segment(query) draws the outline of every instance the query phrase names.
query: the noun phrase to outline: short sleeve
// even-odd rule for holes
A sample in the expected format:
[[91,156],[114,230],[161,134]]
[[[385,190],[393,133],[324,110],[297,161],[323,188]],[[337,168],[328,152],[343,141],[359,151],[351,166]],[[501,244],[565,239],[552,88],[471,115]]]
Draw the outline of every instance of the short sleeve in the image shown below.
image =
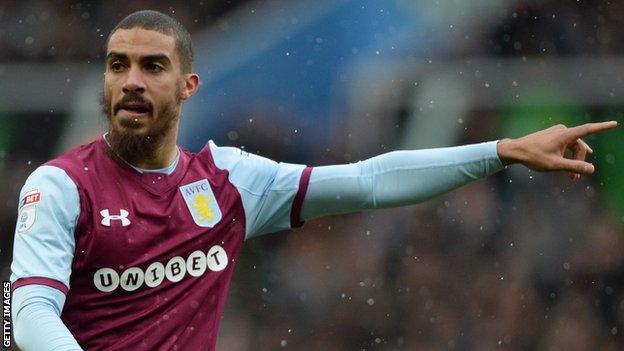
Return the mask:
[[35,284],[50,286],[66,293],[69,288],[69,280],[75,246],[74,231],[80,211],[80,203],[78,191],[76,185],[62,169],[52,166],[40,166],[28,178],[20,193],[17,222],[15,230],[11,281],[14,289],[24,285]]
[[227,170],[229,174],[229,180],[237,189],[242,199],[246,220],[246,239],[260,235],[300,226],[304,224],[300,219],[301,208],[308,184],[312,168],[297,164],[281,163],[231,147],[219,147],[210,140],[209,145],[216,166],[221,169]]

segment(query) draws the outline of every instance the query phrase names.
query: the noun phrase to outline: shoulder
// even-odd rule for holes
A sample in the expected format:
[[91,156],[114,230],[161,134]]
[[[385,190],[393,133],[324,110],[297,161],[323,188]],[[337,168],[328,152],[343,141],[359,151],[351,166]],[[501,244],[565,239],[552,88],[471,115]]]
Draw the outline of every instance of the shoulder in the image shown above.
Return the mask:
[[211,139],[202,150],[199,154],[207,154],[216,167],[220,169],[232,172],[234,170],[239,171],[245,168],[255,168],[257,172],[266,169],[271,169],[277,167],[278,163],[270,159],[247,152],[239,148],[228,146],[217,146]]
[[69,150],[44,164],[49,165],[65,169],[68,168],[72,168],[83,165],[95,158],[102,147],[103,139],[99,138],[87,144],[80,145]]
[[78,185],[84,177],[83,178],[84,173],[90,169],[94,171],[95,166],[102,157],[104,153],[103,148],[103,138],[99,138],[89,143],[81,145],[74,148],[45,163],[44,166],[51,166],[61,169]]
[[40,166],[29,175],[23,187],[21,197],[26,193],[46,189],[55,189],[66,190],[71,189],[75,190],[76,186],[72,179],[68,175],[64,169],[51,165],[47,164]]
[[77,186],[74,182],[63,169],[54,166],[46,165],[42,165],[30,174],[23,186],[20,193],[20,197],[19,208],[28,207],[27,205],[37,205],[46,207],[48,206],[65,205],[76,202],[78,195]]
[[[69,223],[73,221],[76,216],[75,215],[79,210],[79,195],[77,187],[73,181],[64,170],[54,166],[44,165],[39,167],[31,173],[25,182],[20,193],[18,209],[18,224],[16,230],[19,233],[27,231],[33,227],[37,227],[37,223],[41,223],[38,226],[42,228],[52,228],[56,224],[65,221]],[[41,219],[36,220],[37,216]]]
[[213,164],[216,169],[227,172],[229,181],[240,190],[244,189],[256,193],[262,192],[268,183],[270,183],[275,176],[279,167],[278,163],[270,159],[247,152],[239,148],[228,146],[218,146],[211,139],[197,156]]

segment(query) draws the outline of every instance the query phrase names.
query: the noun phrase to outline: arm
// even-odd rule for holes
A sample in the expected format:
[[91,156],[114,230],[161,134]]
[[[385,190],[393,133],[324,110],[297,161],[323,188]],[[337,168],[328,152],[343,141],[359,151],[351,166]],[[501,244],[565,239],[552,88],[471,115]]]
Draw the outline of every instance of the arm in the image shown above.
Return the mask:
[[407,151],[397,151],[384,154],[354,164],[318,167],[313,169],[302,210],[302,218],[306,220],[322,216],[371,209],[386,208],[418,203],[499,171],[503,166],[497,154],[497,141],[492,142],[455,147]]
[[[516,139],[505,139],[500,141],[447,148],[407,151],[398,151],[385,154],[354,164],[319,167],[314,167],[302,209],[302,218],[306,220],[326,215],[337,214],[369,209],[392,207],[417,203],[447,192],[477,179],[485,177],[511,164],[518,163],[537,171],[569,171],[573,180],[579,179],[581,174],[591,174],[594,170],[593,165],[585,161],[586,155],[592,153],[591,148],[579,138],[598,132],[614,128],[618,124],[612,121],[585,125],[571,128],[559,125]],[[572,159],[568,159],[563,156],[567,148],[573,152]]]
[[[300,183],[306,166],[284,163],[278,163],[272,160],[256,155],[248,153],[240,149],[232,147],[220,147],[210,140],[208,144],[216,167],[228,171],[228,179],[236,188],[240,196],[245,214],[245,239],[302,225],[297,220],[293,221],[293,217],[298,219],[297,201],[296,197],[300,190]],[[293,211],[297,213],[292,215]]]
[[61,313],[69,286],[69,280],[75,245],[73,233],[80,210],[80,202],[77,188],[64,171],[56,167],[41,166],[30,175],[21,191],[18,218],[15,234],[11,281],[13,282],[13,318],[15,322],[15,339],[18,346],[25,350],[50,350],[54,349],[71,350],[81,349],[59,317]]
[[13,294],[13,308],[14,336],[16,342],[22,350],[82,350],[60,318],[60,314],[65,300],[65,295],[60,291],[54,288],[42,285],[27,285],[15,290]]
[[[301,221],[326,215],[352,212],[361,210],[405,205],[419,202],[449,191],[477,179],[485,177],[512,163],[521,163],[534,170],[567,170],[580,173],[591,173],[594,167],[584,161],[584,156],[592,151],[580,138],[595,132],[616,127],[615,121],[568,128],[557,126],[515,140],[505,139],[501,141],[438,149],[390,152],[355,164],[317,167],[310,172],[311,168],[300,165],[280,163],[230,147],[218,147],[211,140],[208,144],[216,166],[227,171],[229,180],[237,189],[240,195],[245,213],[246,224],[245,239],[302,225]],[[563,153],[567,147],[574,151],[574,160],[564,159]]]

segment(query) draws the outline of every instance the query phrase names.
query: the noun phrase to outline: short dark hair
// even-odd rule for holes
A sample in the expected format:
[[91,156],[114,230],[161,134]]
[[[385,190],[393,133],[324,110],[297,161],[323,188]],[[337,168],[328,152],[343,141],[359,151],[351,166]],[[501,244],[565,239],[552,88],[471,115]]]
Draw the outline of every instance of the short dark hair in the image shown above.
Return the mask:
[[190,34],[182,24],[177,20],[163,13],[152,10],[143,10],[132,13],[119,22],[115,28],[110,33],[106,42],[106,49],[111,37],[118,29],[131,29],[136,27],[148,30],[153,30],[174,37],[176,50],[180,59],[182,73],[189,73],[192,71],[194,62],[194,53],[193,46]]

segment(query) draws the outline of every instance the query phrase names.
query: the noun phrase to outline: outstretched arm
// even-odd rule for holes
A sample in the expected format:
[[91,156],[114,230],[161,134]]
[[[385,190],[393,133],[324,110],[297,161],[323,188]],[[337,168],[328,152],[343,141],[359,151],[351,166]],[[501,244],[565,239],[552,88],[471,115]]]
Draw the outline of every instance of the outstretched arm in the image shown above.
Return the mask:
[[[570,128],[559,125],[516,139],[504,139],[500,141],[446,148],[406,151],[397,151],[384,154],[354,164],[331,166],[315,167],[311,175],[306,196],[303,202],[301,217],[305,220],[328,215],[352,212],[363,210],[399,206],[417,203],[447,192],[473,181],[487,176],[513,163],[520,163],[531,169],[538,171],[570,171],[572,179],[578,179],[581,174],[593,174],[594,166],[584,161],[586,155],[592,152],[591,148],[579,138],[598,132],[614,128],[618,123],[613,121],[586,125]],[[573,151],[573,159],[565,159],[564,154],[566,149]]]
[[499,171],[504,167],[497,154],[497,141],[454,147],[418,150],[389,152],[354,164],[314,167],[312,171],[302,209],[301,218],[306,220],[323,216],[363,210],[393,207],[418,203]]

